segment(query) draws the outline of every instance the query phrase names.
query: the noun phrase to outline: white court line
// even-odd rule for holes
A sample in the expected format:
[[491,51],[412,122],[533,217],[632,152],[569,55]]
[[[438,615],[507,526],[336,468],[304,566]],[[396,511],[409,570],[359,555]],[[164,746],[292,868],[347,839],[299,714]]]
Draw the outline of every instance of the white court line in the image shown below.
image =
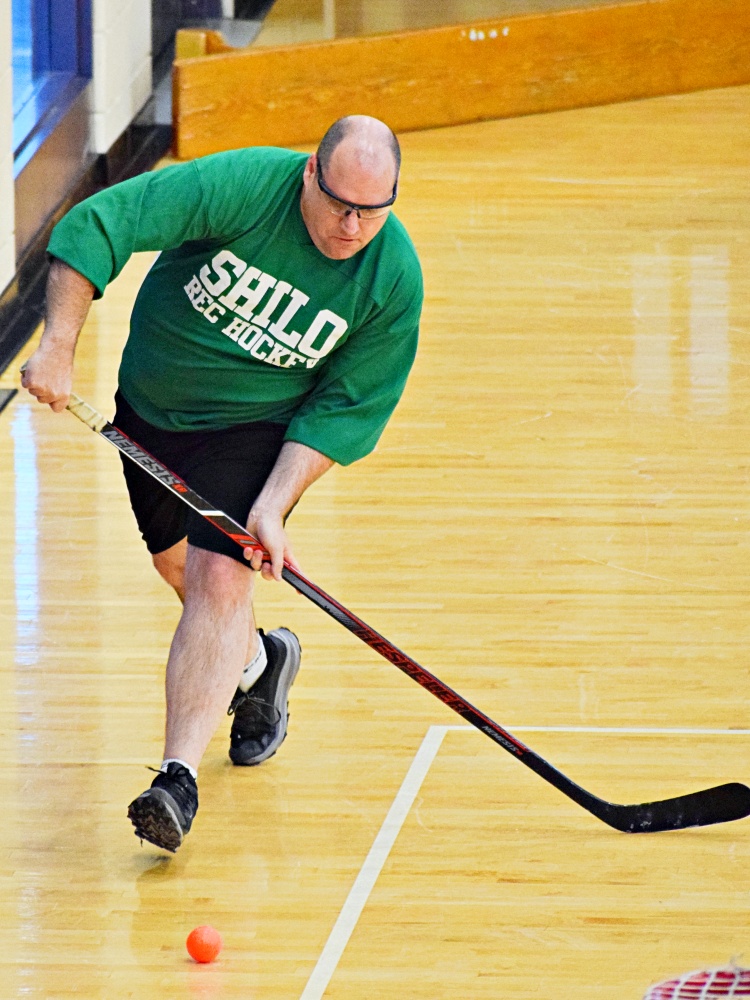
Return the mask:
[[[718,735],[722,736],[737,735],[750,735],[750,729],[724,729],[620,727],[560,726],[515,726],[509,725],[504,727],[510,734],[521,732],[545,732],[644,735]],[[463,725],[448,725],[441,727],[446,731],[473,731],[476,727]]]
[[[476,728],[469,725],[431,725],[425,736],[340,912],[323,950],[301,995],[300,1000],[321,1000],[336,970],[337,966],[398,835],[447,732],[452,731],[476,732]],[[644,735],[750,735],[750,729],[716,729],[556,726],[507,726],[508,732],[545,732]]]
[[431,726],[422,742],[342,908],[335,924],[301,996],[300,1000],[321,1000],[391,849],[438,751],[448,728],[444,726]]

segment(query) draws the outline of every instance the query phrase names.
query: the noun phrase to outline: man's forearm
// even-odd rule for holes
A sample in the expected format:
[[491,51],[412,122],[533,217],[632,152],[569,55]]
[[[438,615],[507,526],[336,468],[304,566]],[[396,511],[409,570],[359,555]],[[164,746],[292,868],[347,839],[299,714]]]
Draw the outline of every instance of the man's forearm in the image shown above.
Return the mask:
[[283,520],[308,487],[335,463],[323,454],[303,444],[287,441],[282,447],[274,467],[248,515],[247,525],[248,531],[262,542],[269,554],[265,561],[261,550],[245,549],[245,556],[254,570],[261,570],[266,578],[281,579],[284,562],[299,570],[283,525]]
[[69,351],[72,356],[81,329],[89,312],[95,289],[92,283],[69,265],[58,259],[53,259],[48,278],[46,292],[46,313],[45,328],[42,340],[45,350]]
[[308,487],[327,471],[335,463],[325,455],[301,443],[286,441],[283,446],[273,469],[252,508],[251,515],[272,514],[286,516]]

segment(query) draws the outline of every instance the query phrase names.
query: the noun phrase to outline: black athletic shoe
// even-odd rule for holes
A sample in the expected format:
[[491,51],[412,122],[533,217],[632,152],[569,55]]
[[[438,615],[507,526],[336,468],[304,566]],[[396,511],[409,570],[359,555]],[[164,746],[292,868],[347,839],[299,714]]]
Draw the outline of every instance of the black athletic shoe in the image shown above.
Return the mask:
[[265,635],[259,630],[268,658],[268,664],[263,674],[248,692],[242,692],[238,687],[227,713],[234,716],[231,732],[229,756],[235,765],[251,766],[259,764],[272,756],[286,737],[289,712],[287,696],[300,667],[301,648],[297,637],[287,628],[279,628]]
[[197,783],[187,768],[175,762],[168,764],[166,772],[159,772],[149,788],[132,802],[128,809],[128,816],[135,828],[136,836],[170,852],[175,852],[190,829],[198,807]]

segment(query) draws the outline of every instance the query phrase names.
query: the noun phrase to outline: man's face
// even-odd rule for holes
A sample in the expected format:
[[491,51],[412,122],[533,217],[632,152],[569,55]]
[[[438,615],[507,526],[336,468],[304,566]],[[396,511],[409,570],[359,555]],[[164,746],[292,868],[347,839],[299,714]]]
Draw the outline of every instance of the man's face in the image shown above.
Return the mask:
[[[313,153],[304,169],[301,202],[302,215],[312,241],[319,251],[330,259],[341,260],[352,257],[375,237],[387,220],[388,212],[374,219],[360,219],[354,211],[346,215],[338,215],[331,211],[332,200],[319,187],[317,176],[317,157]],[[380,172],[363,171],[346,153],[345,143],[335,149],[325,173],[324,183],[328,189],[347,201],[362,205],[377,205],[387,201],[392,196],[394,181],[394,167],[386,163]]]

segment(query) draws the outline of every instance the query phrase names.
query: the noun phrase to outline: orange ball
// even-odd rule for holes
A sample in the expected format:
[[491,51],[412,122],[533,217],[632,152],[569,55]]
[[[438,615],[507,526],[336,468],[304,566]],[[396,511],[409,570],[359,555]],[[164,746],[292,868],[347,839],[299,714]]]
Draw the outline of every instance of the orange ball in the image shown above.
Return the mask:
[[186,943],[188,953],[197,963],[210,963],[217,957],[222,947],[222,939],[219,933],[213,927],[206,925],[201,925],[192,930],[188,936]]

